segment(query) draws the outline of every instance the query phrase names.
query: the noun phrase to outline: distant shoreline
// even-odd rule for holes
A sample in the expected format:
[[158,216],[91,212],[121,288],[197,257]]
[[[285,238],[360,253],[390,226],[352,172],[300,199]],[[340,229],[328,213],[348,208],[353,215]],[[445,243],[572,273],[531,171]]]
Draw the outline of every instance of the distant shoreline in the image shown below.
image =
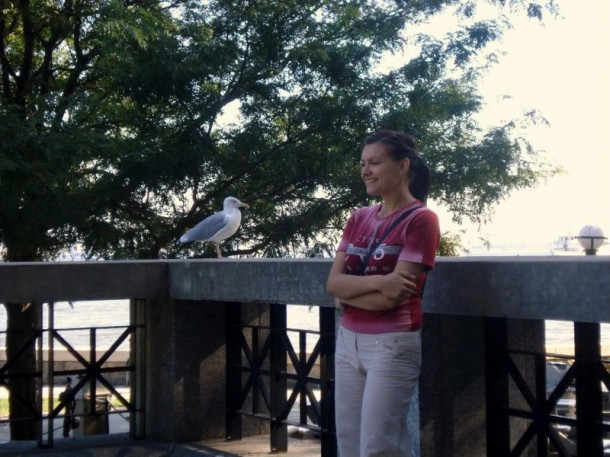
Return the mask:
[[[71,353],[64,349],[59,350],[55,348],[54,353],[54,361],[59,362],[75,362],[77,361]],[[108,362],[127,362],[129,358],[130,352],[129,350],[116,350],[109,356]],[[75,348],[86,360],[89,356],[89,348]],[[5,348],[0,348],[0,365],[6,363],[6,352]],[[107,352],[104,350],[96,351],[96,359],[100,358]],[[43,361],[48,361],[48,349],[43,349]]]
[[[574,356],[574,345],[566,344],[549,344],[547,343],[545,348],[547,356]],[[130,350],[117,350],[109,357],[108,362],[126,362],[129,360]],[[54,361],[58,362],[77,361],[67,350],[56,350],[54,352]],[[610,345],[602,345],[601,350],[602,358],[610,358]],[[5,350],[3,347],[0,351],[0,365],[6,362],[6,355]],[[77,351],[82,355],[88,356],[89,348],[77,348]],[[45,349],[43,353],[43,360],[48,362],[48,350]],[[97,358],[99,358],[106,353],[102,350],[97,352]]]
[[[570,356],[574,356],[574,345],[552,345],[546,344],[546,352],[547,356],[551,356],[555,355],[559,356],[564,355]],[[602,358],[606,358],[610,359],[610,346],[606,345],[602,345],[601,350]]]

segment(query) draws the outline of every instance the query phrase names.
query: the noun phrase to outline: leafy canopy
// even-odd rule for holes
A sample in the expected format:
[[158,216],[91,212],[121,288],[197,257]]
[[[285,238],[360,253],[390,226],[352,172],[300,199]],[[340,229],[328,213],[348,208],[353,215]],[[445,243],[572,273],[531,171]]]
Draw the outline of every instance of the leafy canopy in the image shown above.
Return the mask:
[[[186,229],[221,207],[222,199],[231,194],[250,204],[239,233],[222,245],[227,254],[277,256],[298,254],[317,255],[332,252],[337,228],[342,227],[347,211],[369,201],[358,178],[358,143],[379,126],[404,130],[416,136],[434,177],[431,198],[446,204],[457,219],[481,220],[510,190],[532,186],[555,171],[542,163],[527,140],[518,137],[519,123],[511,122],[483,132],[474,118],[482,103],[476,87],[482,69],[496,58],[485,50],[509,24],[504,19],[475,21],[476,2],[436,1],[220,0],[198,1],[107,0],[3,2],[0,9],[0,239],[6,260],[36,260],[50,258],[72,244],[82,243],[87,255],[105,258],[145,258],[213,255],[213,247],[201,244],[181,248],[175,241]],[[444,12],[453,7],[464,24],[441,39],[420,34],[415,42],[404,35],[430,17]],[[491,2],[499,9],[540,18],[545,6],[535,2]],[[383,56],[406,50],[412,55],[396,68],[383,72],[378,65]]]

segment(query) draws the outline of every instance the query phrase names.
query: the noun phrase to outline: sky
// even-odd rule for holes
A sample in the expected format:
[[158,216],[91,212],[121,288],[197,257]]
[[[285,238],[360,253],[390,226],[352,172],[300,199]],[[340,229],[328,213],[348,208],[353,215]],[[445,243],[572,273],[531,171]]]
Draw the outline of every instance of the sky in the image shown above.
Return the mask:
[[461,239],[467,244],[476,244],[480,236],[485,237],[493,247],[502,246],[524,250],[524,245],[549,245],[560,236],[575,236],[584,225],[598,225],[606,236],[610,236],[610,2],[606,0],[589,0],[585,2],[560,0],[561,17],[545,19],[544,25],[532,20],[511,20],[514,28],[506,32],[500,44],[505,53],[500,62],[482,81],[480,88],[487,104],[481,115],[481,122],[493,125],[499,120],[507,120],[523,112],[537,108],[551,125],[527,130],[527,137],[534,147],[545,151],[548,160],[564,169],[564,173],[534,188],[511,193],[496,209],[491,221],[482,227],[471,225],[455,226],[442,208],[433,208],[439,213],[443,230],[466,230]]

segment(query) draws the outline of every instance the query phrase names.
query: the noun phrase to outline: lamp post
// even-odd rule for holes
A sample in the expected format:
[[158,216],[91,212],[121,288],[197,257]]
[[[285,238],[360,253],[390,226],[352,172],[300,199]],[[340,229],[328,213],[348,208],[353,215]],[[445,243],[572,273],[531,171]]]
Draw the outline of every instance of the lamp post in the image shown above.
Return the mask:
[[[576,378],[577,432],[577,455],[602,457],[603,453],[603,435],[601,426],[603,419],[603,404],[602,399],[600,366],[601,368],[600,326],[599,322],[574,322],[574,331]],[[605,239],[602,229],[596,226],[588,225],[581,228],[576,238],[588,256],[596,255],[597,249],[603,245]]]
[[596,226],[591,225],[587,225],[582,227],[577,237],[575,237],[584,250],[586,255],[596,255],[597,250],[604,244],[605,237],[601,228]]

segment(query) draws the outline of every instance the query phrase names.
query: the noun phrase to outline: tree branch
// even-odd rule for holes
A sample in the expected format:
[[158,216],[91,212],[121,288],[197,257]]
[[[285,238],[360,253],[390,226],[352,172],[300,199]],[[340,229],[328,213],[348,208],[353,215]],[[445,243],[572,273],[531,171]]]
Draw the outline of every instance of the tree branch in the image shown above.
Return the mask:
[[20,106],[25,106],[26,102],[26,97],[29,80],[33,62],[34,46],[35,33],[34,33],[29,0],[20,0],[18,8],[21,15],[23,31],[23,38],[24,44],[23,59],[19,73],[16,79],[16,88],[15,101]]
[[75,20],[73,32],[74,47],[76,58],[75,64],[67,80],[62,93],[62,101],[58,106],[57,110],[54,117],[53,125],[58,126],[62,120],[68,105],[67,100],[68,97],[73,94],[78,86],[79,79],[81,75],[87,68],[89,64],[100,52],[93,48],[88,54],[84,54],[82,49],[80,40],[81,34],[81,27],[82,23],[80,19]]
[[0,8],[0,64],[2,68],[2,85],[5,99],[11,99],[11,94],[10,77],[17,77],[11,65],[5,52],[5,37],[11,34],[14,28],[14,25],[7,25],[6,21],[7,19],[3,8]]

